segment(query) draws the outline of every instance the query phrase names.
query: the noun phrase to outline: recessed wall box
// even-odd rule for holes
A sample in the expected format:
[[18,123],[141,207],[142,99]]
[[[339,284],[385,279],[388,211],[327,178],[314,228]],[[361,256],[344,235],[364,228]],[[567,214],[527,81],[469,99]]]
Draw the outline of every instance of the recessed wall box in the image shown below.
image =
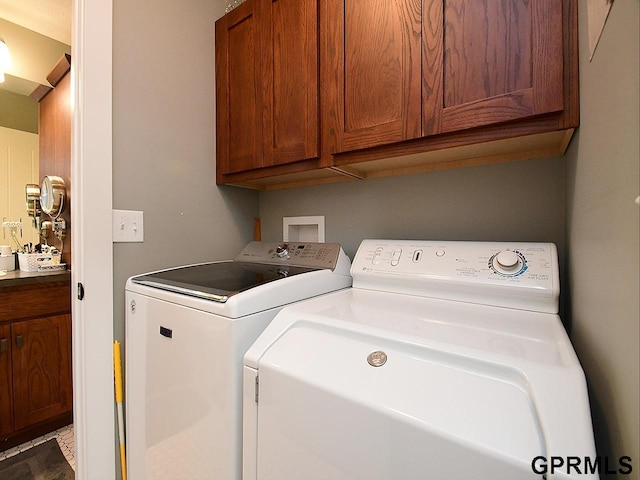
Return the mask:
[[325,216],[301,216],[299,217],[283,217],[283,241],[310,242],[325,242]]

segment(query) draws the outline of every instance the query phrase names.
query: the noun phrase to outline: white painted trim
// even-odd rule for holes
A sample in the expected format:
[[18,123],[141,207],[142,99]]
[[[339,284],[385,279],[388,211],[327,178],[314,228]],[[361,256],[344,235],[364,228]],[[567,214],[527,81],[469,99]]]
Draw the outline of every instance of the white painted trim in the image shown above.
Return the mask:
[[[73,118],[72,159],[72,281],[74,412],[76,451],[76,478],[80,480],[114,479],[116,474],[113,356],[113,255],[111,224],[112,194],[112,0],[74,0],[73,8],[72,85]],[[76,286],[80,281],[86,290],[84,300],[78,300]]]

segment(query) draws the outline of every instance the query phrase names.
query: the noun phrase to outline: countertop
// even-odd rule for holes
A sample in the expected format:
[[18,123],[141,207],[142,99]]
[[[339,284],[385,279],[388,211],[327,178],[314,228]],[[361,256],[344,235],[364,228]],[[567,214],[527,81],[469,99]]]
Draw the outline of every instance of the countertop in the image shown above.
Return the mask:
[[71,274],[71,270],[66,270],[46,272],[28,272],[17,269],[13,271],[9,271],[4,275],[0,276],[0,288],[22,285],[45,283],[70,279]]

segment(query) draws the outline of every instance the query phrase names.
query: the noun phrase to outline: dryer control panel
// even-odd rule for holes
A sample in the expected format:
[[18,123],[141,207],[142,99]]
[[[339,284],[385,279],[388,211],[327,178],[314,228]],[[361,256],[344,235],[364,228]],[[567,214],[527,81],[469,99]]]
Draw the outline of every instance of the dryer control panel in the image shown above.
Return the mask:
[[354,288],[359,288],[462,301],[551,313],[558,313],[559,273],[556,247],[553,243],[421,241],[395,240],[364,240],[357,251],[351,270]]

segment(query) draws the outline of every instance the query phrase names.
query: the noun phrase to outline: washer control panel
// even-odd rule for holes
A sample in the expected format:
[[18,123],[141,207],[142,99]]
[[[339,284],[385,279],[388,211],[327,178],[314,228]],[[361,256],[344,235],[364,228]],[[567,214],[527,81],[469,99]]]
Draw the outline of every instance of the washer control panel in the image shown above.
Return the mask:
[[339,244],[328,243],[296,242],[260,242],[254,241],[247,245],[243,251],[234,260],[238,262],[260,263],[278,265],[285,265],[301,267],[314,268],[335,269],[341,254],[341,248]]
[[538,311],[557,311],[559,291],[559,276],[556,246],[551,243],[530,243],[419,241],[379,240],[364,240],[361,244],[352,265],[351,273],[354,279],[353,288],[362,288],[502,306],[510,306]]

